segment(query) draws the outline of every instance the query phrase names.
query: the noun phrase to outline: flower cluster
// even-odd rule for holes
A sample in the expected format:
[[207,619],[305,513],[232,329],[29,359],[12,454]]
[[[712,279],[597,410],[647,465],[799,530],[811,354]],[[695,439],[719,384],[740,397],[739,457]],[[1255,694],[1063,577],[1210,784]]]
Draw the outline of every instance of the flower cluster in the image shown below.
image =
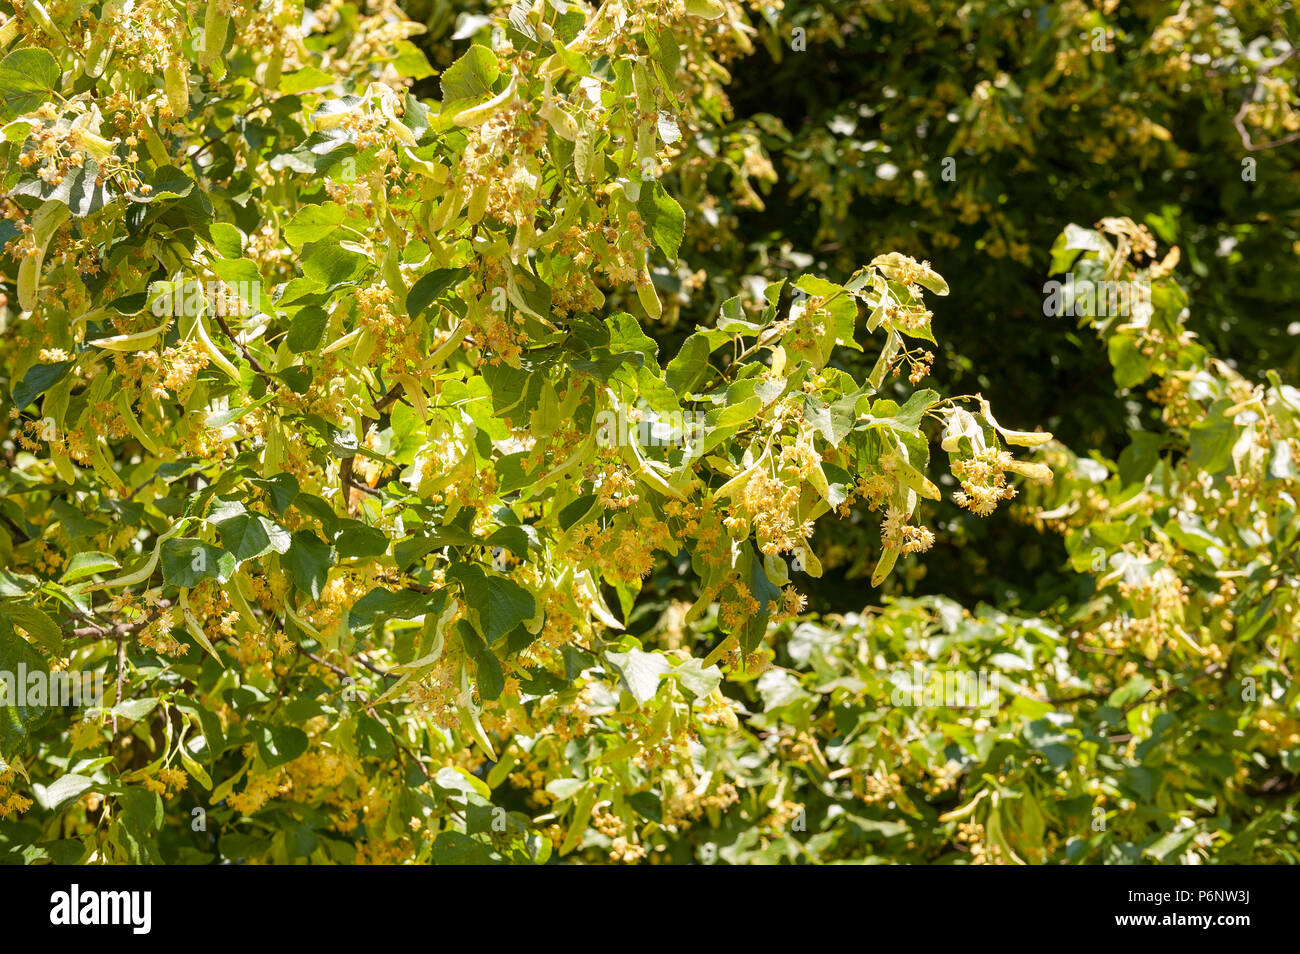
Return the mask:
[[981,516],[988,516],[994,512],[999,501],[1012,499],[1016,494],[1015,488],[1006,482],[1006,473],[1013,459],[1008,452],[992,448],[984,448],[969,458],[953,460],[951,467],[952,472],[961,482],[962,490],[953,495],[953,500],[959,505]]

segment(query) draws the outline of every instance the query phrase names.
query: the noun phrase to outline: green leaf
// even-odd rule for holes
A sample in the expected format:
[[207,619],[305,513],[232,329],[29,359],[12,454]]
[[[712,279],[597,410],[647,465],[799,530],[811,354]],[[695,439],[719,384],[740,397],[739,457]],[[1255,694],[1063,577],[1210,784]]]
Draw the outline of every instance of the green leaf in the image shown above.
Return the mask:
[[36,365],[28,369],[23,379],[13,391],[13,405],[20,410],[24,409],[34,401],[37,397],[64,377],[74,362],[58,362],[52,364]]
[[[923,389],[912,394],[906,403],[892,417],[909,428],[917,428],[927,411],[942,400],[936,391],[929,389]],[[853,398],[855,405],[858,394],[848,396]]]
[[119,569],[120,565],[116,558],[108,554],[96,551],[83,551],[75,554],[69,563],[61,579],[64,584],[71,583],[97,573]]
[[183,588],[193,587],[205,579],[214,579],[220,582],[227,582],[236,568],[236,557],[225,550],[195,538],[175,537],[164,542],[161,549],[161,565],[165,583]]
[[441,76],[442,102],[442,116],[448,117],[494,95],[493,86],[500,74],[498,59],[487,46],[475,45],[449,67]]
[[631,315],[620,311],[605,320],[610,334],[609,348],[613,353],[628,352],[643,355],[647,363],[653,364],[657,360],[658,344],[646,334],[639,321]]
[[664,372],[668,386],[680,397],[684,397],[697,385],[707,370],[712,347],[707,336],[701,332],[695,332],[684,341],[678,353],[669,363]]
[[662,801],[659,796],[652,792],[636,792],[627,797],[628,804],[640,815],[650,821],[658,823],[663,822],[663,808]]
[[393,618],[402,619],[411,619],[427,613],[438,599],[438,594],[426,594],[411,590],[392,591],[379,587],[372,589],[353,605],[349,613],[349,628],[356,629],[368,627],[376,622]]
[[301,208],[283,228],[284,237],[292,247],[299,248],[308,243],[316,242],[325,238],[335,231],[344,218],[344,210],[341,205],[331,202],[325,204],[309,205]]
[[392,45],[397,55],[390,60],[391,64],[400,76],[415,79],[421,79],[436,74],[423,51],[413,43],[407,40],[398,40]]
[[269,393],[261,398],[246,405],[228,408],[227,410],[215,412],[207,416],[205,420],[205,427],[215,429],[224,428],[240,419],[255,408],[274,400],[275,394]]
[[1114,691],[1107,700],[1107,704],[1116,708],[1123,708],[1136,702],[1145,696],[1152,687],[1152,683],[1143,676],[1134,676],[1123,686]]
[[308,66],[282,75],[278,85],[279,90],[284,93],[293,94],[332,85],[337,81],[337,76],[313,66]]
[[30,47],[17,49],[9,53],[0,63],[0,120],[7,122],[19,115],[34,111],[47,101],[53,99],[59,84],[61,72],[53,56],[45,49]]
[[852,428],[856,418],[856,404],[858,395],[848,395],[848,400],[838,400],[834,406],[828,405],[813,395],[806,395],[803,406],[803,416],[832,446],[837,447]]
[[139,721],[143,719],[158,707],[160,700],[157,696],[153,697],[124,700],[111,708],[108,714],[122,717],[131,721]]
[[294,317],[286,338],[286,345],[293,354],[300,354],[313,351],[318,348],[329,320],[329,316],[320,306],[308,306],[301,309]]
[[303,271],[306,276],[328,286],[349,282],[358,278],[371,264],[370,259],[364,255],[331,242],[314,242],[304,245],[300,261]]
[[1177,854],[1190,843],[1202,831],[1202,826],[1194,824],[1188,827],[1170,831],[1161,837],[1145,849],[1145,853],[1160,862],[1164,863]]
[[684,231],[685,213],[658,180],[643,184],[638,202],[638,210],[647,227],[647,233],[670,262],[676,262]]
[[673,668],[672,674],[691,694],[700,699],[708,696],[721,682],[722,674],[716,665],[704,667],[700,659],[692,657]]
[[382,530],[364,525],[358,524],[341,529],[333,541],[339,557],[346,558],[379,556],[385,554],[389,545],[389,538]]
[[332,548],[310,530],[300,530],[293,533],[289,549],[283,558],[283,564],[290,574],[298,590],[318,600],[323,591],[334,556]]
[[722,0],[686,0],[685,9],[688,14],[707,19],[715,19],[722,16],[726,11],[726,7]]
[[256,728],[254,732],[259,751],[268,768],[275,768],[295,759],[307,751],[309,740],[305,732],[293,726],[269,726],[263,725]]
[[248,258],[231,259],[216,259],[211,262],[210,267],[233,291],[248,292],[246,297],[241,295],[250,309],[269,312],[273,310],[264,290],[264,284],[258,263]]
[[445,830],[437,835],[432,851],[432,862],[437,865],[487,865],[500,863],[503,857],[493,849],[491,845],[477,838],[452,830]]
[[479,697],[485,701],[494,701],[500,696],[504,688],[504,677],[500,662],[494,653],[486,649],[475,657],[477,672]]
[[300,489],[297,479],[286,472],[267,479],[256,478],[249,480],[250,484],[266,492],[271,499],[271,503],[276,513],[283,514],[293,503],[299,493]]
[[213,783],[209,773],[192,757],[182,748],[180,752],[182,764],[186,771],[207,790],[211,791]]
[[624,686],[639,706],[643,706],[657,694],[660,678],[671,670],[671,665],[662,654],[646,652],[633,648],[625,652],[606,651],[604,657],[618,673]]
[[554,779],[545,785],[545,791],[554,797],[554,801],[559,802],[571,798],[585,787],[586,783],[583,779],[566,777]]
[[656,75],[665,90],[675,92],[677,88],[676,77],[681,65],[681,51],[673,32],[667,28],[657,30],[652,26],[648,25],[644,35],[650,54],[654,62]]
[[1209,474],[1219,473],[1227,469],[1232,463],[1232,451],[1238,438],[1238,430],[1230,420],[1212,411],[1206,420],[1199,421],[1189,429],[1189,458],[1192,463]]
[[208,228],[209,239],[222,259],[235,260],[240,259],[243,254],[243,239],[239,229],[229,223],[221,222],[214,222]]
[[133,202],[146,203],[185,197],[195,188],[195,182],[179,168],[168,165],[153,170],[148,179],[149,190],[128,190],[126,194]]
[[1113,368],[1114,381],[1120,388],[1131,388],[1145,380],[1152,372],[1152,360],[1140,352],[1135,339],[1127,335],[1117,335],[1110,338],[1107,344],[1109,358]]
[[77,217],[84,217],[103,208],[111,200],[106,185],[98,180],[99,166],[96,160],[88,157],[81,166],[72,168],[61,180],[51,183],[36,179],[21,182],[12,189],[12,195],[27,195],[46,200],[52,200],[66,207],[65,211]]
[[32,785],[36,802],[47,812],[58,812],[92,789],[95,784],[92,778],[76,774],[66,774],[47,787],[37,784]]
[[[14,704],[17,700],[0,697],[0,753],[10,753],[27,738],[30,733],[44,724],[49,717],[51,709],[41,706],[19,706]],[[36,673],[48,679],[49,669],[43,657],[24,639],[15,633],[7,615],[0,612],[0,672],[14,674],[15,681],[19,672]],[[0,693],[8,692],[4,681],[0,681]]]
[[358,719],[354,737],[360,754],[364,757],[372,757],[384,760],[391,759],[396,753],[396,747],[392,736],[381,721],[363,713]]
[[467,606],[477,614],[482,634],[489,644],[495,643],[525,621],[533,618],[536,614],[535,599],[531,593],[512,581],[498,576],[488,576],[476,565],[458,564],[447,570],[447,578],[458,582],[462,585]]
[[62,632],[54,621],[40,609],[29,605],[7,602],[0,604],[0,612],[8,613],[13,622],[41,645],[52,652],[61,652],[63,645]]
[[468,270],[463,268],[441,268],[428,272],[416,281],[407,294],[406,304],[408,316],[413,319],[418,318],[442,293],[455,285],[468,274]]
[[244,513],[219,524],[218,530],[223,546],[241,562],[259,557],[273,550],[278,553],[284,554],[291,547],[291,537],[287,530],[259,515]]

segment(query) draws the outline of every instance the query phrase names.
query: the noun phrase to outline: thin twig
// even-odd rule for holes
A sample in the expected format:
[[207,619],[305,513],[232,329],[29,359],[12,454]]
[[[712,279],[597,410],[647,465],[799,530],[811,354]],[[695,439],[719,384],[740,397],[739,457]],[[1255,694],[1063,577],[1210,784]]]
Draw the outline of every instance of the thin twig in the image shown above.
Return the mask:
[[[345,506],[349,513],[352,513],[350,489],[356,489],[372,496],[383,496],[379,490],[353,479],[354,457],[343,458],[339,471],[341,488]],[[398,399],[402,392],[402,385],[394,384],[382,398],[374,404],[376,413],[381,414]],[[364,441],[371,425],[378,420],[362,416],[362,432],[358,437],[358,441]]]
[[270,387],[278,390],[280,385],[270,377],[268,373],[251,352],[246,345],[240,342],[224,317],[220,314],[218,309],[215,317],[221,330],[236,346],[254,370],[266,383]]
[[1233,123],[1241,138],[1243,146],[1247,151],[1259,151],[1283,145],[1300,140],[1300,130],[1280,139],[1262,143],[1253,143],[1250,134],[1245,127],[1244,118],[1255,98],[1261,82],[1271,70],[1300,54],[1300,49],[1293,48],[1287,52],[1264,62],[1257,71],[1255,81],[1234,118]]
[[[123,696],[124,670],[124,636],[118,635],[116,641],[116,692],[114,706],[115,710],[121,703]],[[113,732],[115,736],[118,729],[117,714],[113,714]]]
[[[64,633],[65,638],[87,638],[98,639],[111,637],[118,638],[129,636],[153,622],[161,614],[155,614],[149,618],[130,622],[122,622],[105,625],[90,625],[76,628]],[[158,600],[156,605],[159,610],[168,610],[171,606],[171,600]],[[92,618],[77,610],[79,616],[88,619]]]
[[321,657],[299,646],[299,652],[311,661],[328,669],[335,674],[342,678],[347,679],[351,678],[350,674],[342,668],[327,661]]

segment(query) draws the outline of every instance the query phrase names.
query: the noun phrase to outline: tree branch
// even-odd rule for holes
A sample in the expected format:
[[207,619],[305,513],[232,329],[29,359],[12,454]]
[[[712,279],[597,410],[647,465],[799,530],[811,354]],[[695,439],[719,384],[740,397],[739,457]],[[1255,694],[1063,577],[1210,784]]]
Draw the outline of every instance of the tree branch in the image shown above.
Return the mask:
[[1257,71],[1255,81],[1233,119],[1233,124],[1239,134],[1244,148],[1248,151],[1260,151],[1300,140],[1300,131],[1276,140],[1255,144],[1245,126],[1244,118],[1258,91],[1260,83],[1271,70],[1300,54],[1300,49],[1293,48],[1287,52],[1264,62]]

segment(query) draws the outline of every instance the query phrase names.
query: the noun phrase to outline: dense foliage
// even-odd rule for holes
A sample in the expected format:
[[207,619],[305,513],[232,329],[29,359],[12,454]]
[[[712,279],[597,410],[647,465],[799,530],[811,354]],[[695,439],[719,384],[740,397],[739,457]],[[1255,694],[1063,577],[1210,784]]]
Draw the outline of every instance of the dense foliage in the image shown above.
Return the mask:
[[[4,189],[0,374],[0,693],[0,756],[0,855],[21,862],[1002,862],[1294,861],[1300,719],[1290,670],[1296,663],[1300,393],[1281,315],[1295,289],[1293,13],[1272,3],[738,3],[733,0],[527,0],[497,9],[472,4],[21,0],[0,27]],[[65,706],[42,692],[70,673],[99,675],[103,696]]]

